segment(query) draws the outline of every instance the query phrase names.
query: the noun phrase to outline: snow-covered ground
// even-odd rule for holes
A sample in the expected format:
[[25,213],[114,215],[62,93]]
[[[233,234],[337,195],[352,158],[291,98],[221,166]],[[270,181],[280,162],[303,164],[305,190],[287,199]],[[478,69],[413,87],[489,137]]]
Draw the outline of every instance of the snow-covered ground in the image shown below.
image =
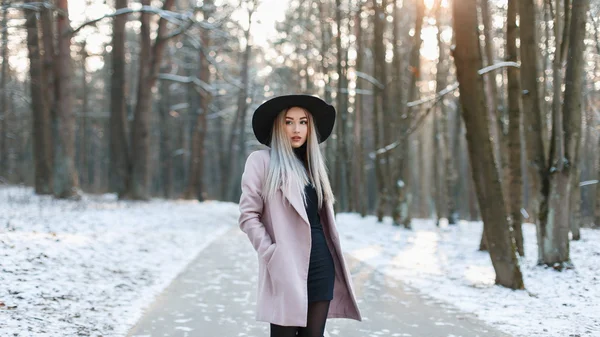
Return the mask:
[[114,195],[86,196],[79,202],[55,200],[47,196],[34,196],[32,188],[0,187],[0,336],[46,336],[51,337],[70,336],[125,336],[129,328],[134,325],[145,307],[166,287],[207,244],[237,223],[238,206],[234,203],[154,200],[148,203],[118,201]]
[[488,253],[478,251],[482,227],[481,222],[462,222],[456,226],[443,225],[438,229],[431,220],[415,220],[412,231],[392,226],[390,218],[385,218],[383,223],[378,223],[373,216],[363,218],[355,214],[337,214],[337,223],[343,247],[346,252],[431,297],[451,303],[464,311],[475,313],[478,317],[493,326],[516,337],[600,337],[600,230],[582,229],[580,241],[571,241],[571,257],[576,269],[557,272],[550,268],[537,266],[537,250],[535,228],[532,224],[524,224],[525,257],[520,260],[526,291],[514,291],[494,285],[495,274]]
[[[0,187],[0,336],[86,336],[123,337],[157,295],[169,284],[204,247],[237,223],[238,206],[233,203],[154,200],[148,203],[118,201],[114,195],[94,196],[86,195],[81,202],[62,201],[34,195],[31,188]],[[526,257],[520,261],[527,291],[513,291],[494,285],[494,273],[488,254],[477,251],[482,228],[481,223],[462,222],[457,226],[436,228],[430,220],[416,220],[412,231],[392,226],[389,217],[379,224],[374,217],[361,218],[355,214],[338,214],[337,219],[343,247],[346,252],[430,296],[453,304],[464,311],[473,313],[497,328],[518,337],[600,337],[600,231],[582,229],[582,240],[571,244],[571,256],[576,269],[559,272],[536,265],[537,254],[535,228],[531,225],[524,225]]]

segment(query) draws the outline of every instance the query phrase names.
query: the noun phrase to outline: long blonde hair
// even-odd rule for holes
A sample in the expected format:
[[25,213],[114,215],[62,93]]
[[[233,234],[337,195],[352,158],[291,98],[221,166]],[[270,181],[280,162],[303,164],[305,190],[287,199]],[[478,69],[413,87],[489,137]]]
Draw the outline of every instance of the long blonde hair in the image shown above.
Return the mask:
[[311,182],[317,193],[319,209],[321,208],[326,200],[333,204],[335,201],[331,187],[324,158],[320,149],[316,129],[314,125],[314,120],[310,112],[304,109],[308,119],[307,150],[308,173],[305,169],[303,163],[298,159],[293,150],[291,142],[286,133],[285,126],[286,115],[289,109],[286,109],[278,114],[274,122],[271,140],[270,144],[271,148],[270,163],[268,173],[263,188],[263,195],[266,200],[274,197],[279,187],[290,192],[295,191],[299,192],[302,196],[304,204],[306,205],[306,197],[304,193],[304,186]]

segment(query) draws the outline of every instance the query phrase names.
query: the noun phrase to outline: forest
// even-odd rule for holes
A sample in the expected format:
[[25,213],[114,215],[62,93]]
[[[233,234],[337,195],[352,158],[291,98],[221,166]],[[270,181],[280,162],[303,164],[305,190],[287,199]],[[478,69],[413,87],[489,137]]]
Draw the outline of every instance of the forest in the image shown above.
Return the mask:
[[254,138],[250,123],[254,109],[271,96],[302,92],[319,96],[336,107],[337,117],[333,135],[323,145],[336,200],[336,211],[392,218],[395,225],[410,228],[414,218],[446,219],[451,226],[459,220],[484,221],[480,249],[488,250],[496,273],[496,283],[514,289],[524,289],[518,256],[524,255],[522,223],[536,224],[539,264],[562,270],[578,266],[570,257],[570,242],[581,238],[580,228],[600,225],[600,2],[583,0],[280,0],[281,13],[269,12],[267,0],[90,0],[20,1],[2,0],[0,56],[0,184],[33,186],[36,194],[77,201],[82,194],[116,193],[120,199],[146,201],[153,198],[239,201],[241,176],[246,156],[263,146]]

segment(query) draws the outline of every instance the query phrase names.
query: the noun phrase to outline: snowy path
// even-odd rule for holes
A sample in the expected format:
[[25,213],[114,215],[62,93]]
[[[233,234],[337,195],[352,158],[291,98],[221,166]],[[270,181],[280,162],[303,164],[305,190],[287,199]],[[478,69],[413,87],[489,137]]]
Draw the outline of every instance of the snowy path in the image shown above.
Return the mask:
[[[144,316],[130,332],[129,337],[189,336],[216,337],[262,337],[268,335],[267,324],[254,321],[254,306],[256,297],[257,267],[256,255],[246,237],[237,227],[233,227],[203,250],[196,258],[153,303]],[[364,320],[360,322],[342,319],[329,320],[327,326],[328,336],[359,337],[377,336],[452,337],[505,337],[509,336],[491,329],[468,314],[460,313],[446,304],[424,297],[417,292],[375,271],[371,267],[352,258],[347,257],[355,282],[357,295]]]

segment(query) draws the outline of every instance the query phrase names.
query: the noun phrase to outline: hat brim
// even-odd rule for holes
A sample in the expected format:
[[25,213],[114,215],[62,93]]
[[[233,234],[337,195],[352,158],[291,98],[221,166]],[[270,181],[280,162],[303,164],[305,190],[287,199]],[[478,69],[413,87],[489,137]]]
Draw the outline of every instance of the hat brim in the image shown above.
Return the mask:
[[263,103],[255,110],[252,120],[252,125],[254,133],[258,141],[263,144],[269,146],[271,139],[274,120],[281,111],[294,107],[300,107],[305,109],[311,113],[318,135],[319,144],[323,142],[331,135],[335,122],[336,114],[335,108],[321,99],[317,97],[309,95],[284,95],[275,97]]

